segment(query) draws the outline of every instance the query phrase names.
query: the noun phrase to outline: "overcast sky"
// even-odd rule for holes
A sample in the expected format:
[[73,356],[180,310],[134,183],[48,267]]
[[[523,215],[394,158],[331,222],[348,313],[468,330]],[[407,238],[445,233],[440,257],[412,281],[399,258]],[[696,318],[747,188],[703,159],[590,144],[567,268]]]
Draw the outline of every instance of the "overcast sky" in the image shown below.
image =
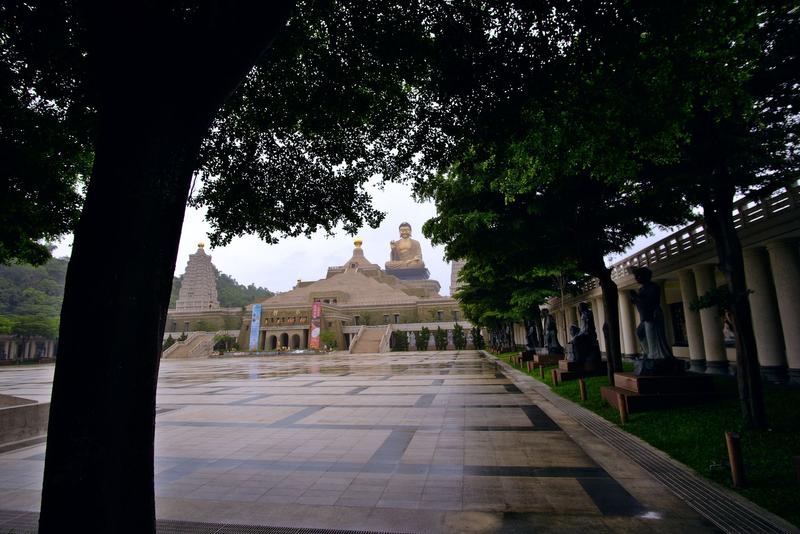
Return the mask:
[[[204,211],[187,207],[181,239],[175,273],[180,276],[185,270],[189,254],[196,252],[198,242],[206,242],[206,249],[218,269],[245,285],[252,283],[276,292],[288,291],[295,286],[297,279],[308,281],[325,278],[328,266],[344,265],[353,253],[353,238],[340,229],[332,238],[320,233],[309,238],[303,237],[282,239],[277,245],[269,245],[254,236],[235,238],[229,246],[213,249],[209,249],[207,235],[210,226],[204,221]],[[382,190],[370,185],[375,208],[387,213],[385,220],[378,229],[362,228],[358,235],[363,238],[363,249],[367,259],[382,266],[390,257],[389,241],[399,238],[399,224],[406,221],[412,225],[412,237],[420,242],[424,261],[431,274],[431,278],[440,281],[442,295],[449,295],[451,266],[443,260],[444,247],[433,247],[422,235],[421,228],[424,222],[435,215],[435,208],[432,202],[418,203],[412,199],[410,185],[389,183]],[[666,236],[668,232],[657,232],[652,236],[638,239],[630,251],[608,260],[615,261]],[[71,236],[70,236],[61,241],[54,253],[56,257],[70,256]]]
[[[339,230],[332,238],[319,233],[310,238],[302,237],[282,239],[277,245],[268,245],[255,236],[236,238],[226,247],[210,249],[207,236],[209,225],[204,221],[205,211],[187,208],[183,227],[175,273],[180,276],[185,270],[189,255],[196,252],[198,242],[204,242],[215,266],[241,283],[247,285],[251,283],[275,291],[288,291],[295,286],[297,279],[307,281],[325,278],[328,266],[344,265],[352,255],[354,238]],[[389,241],[399,239],[399,224],[406,221],[412,225],[412,237],[420,242],[424,261],[431,274],[431,278],[440,281],[442,295],[449,295],[450,267],[443,259],[444,247],[432,247],[422,234],[421,227],[424,222],[436,214],[433,203],[417,203],[411,198],[411,185],[388,183],[382,190],[370,185],[375,208],[388,213],[379,229],[364,228],[357,234],[363,238],[362,248],[368,260],[383,267],[390,254]],[[63,240],[54,253],[58,257],[70,255],[71,236]]]

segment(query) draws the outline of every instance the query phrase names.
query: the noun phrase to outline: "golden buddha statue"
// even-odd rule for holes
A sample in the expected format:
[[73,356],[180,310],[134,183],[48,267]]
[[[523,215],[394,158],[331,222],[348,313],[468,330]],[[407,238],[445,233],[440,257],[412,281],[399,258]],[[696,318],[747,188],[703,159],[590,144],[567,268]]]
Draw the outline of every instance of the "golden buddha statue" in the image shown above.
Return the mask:
[[399,226],[400,240],[390,242],[391,253],[390,254],[390,260],[384,264],[387,269],[423,268],[425,265],[422,259],[421,247],[418,241],[411,238],[411,227],[409,223],[404,222]]

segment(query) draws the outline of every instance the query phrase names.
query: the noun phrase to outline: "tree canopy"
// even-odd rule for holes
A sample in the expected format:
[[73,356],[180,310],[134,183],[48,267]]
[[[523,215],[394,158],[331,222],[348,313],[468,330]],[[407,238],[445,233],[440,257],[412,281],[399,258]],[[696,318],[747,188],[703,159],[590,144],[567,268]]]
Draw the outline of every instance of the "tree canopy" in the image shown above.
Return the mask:
[[40,336],[51,338],[57,338],[60,313],[68,260],[52,258],[43,265],[38,267],[22,264],[0,265],[0,333],[16,335],[21,337]]

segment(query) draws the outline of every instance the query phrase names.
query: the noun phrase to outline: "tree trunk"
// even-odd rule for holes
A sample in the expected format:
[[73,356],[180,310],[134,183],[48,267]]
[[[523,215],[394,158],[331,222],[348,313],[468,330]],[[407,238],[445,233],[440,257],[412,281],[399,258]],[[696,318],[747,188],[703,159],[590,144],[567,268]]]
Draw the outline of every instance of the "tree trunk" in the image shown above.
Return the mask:
[[605,335],[607,329],[606,347],[607,357],[607,373],[610,386],[614,386],[614,372],[622,372],[622,359],[620,343],[619,300],[618,287],[611,277],[611,270],[607,268],[601,252],[597,252],[593,255],[585,257],[578,265],[588,273],[598,278],[602,293],[604,305],[604,324],[599,335]]
[[[162,339],[185,206],[200,144],[217,109],[237,86],[286,20],[289,6],[249,7],[235,3],[224,8],[215,5],[214,15],[181,27],[186,21],[162,17],[164,7],[150,2],[126,11],[127,4],[87,3],[83,14],[89,31],[89,49],[99,94],[99,124],[93,172],[75,238],[66,280],[50,413],[39,532],[155,532],[154,459],[155,395]],[[198,53],[178,65],[175,58],[195,46]],[[89,343],[84,334],[87,320],[98,334]],[[204,32],[211,26],[218,31],[211,37]]]
[[720,187],[711,191],[702,204],[706,229],[714,243],[718,258],[720,270],[724,273],[731,296],[730,306],[733,317],[736,349],[737,381],[742,412],[745,423],[748,427],[762,430],[767,428],[767,424],[756,344],[752,324],[752,316],[746,284],[742,248],[733,220],[733,188]]
[[610,385],[614,386],[614,372],[622,372],[622,361],[620,341],[619,302],[619,297],[618,288],[615,282],[611,278],[609,269],[604,269],[603,273],[598,277],[601,287],[604,306],[604,323],[600,335],[606,335],[607,367],[607,372]]
[[534,329],[535,335],[535,347],[542,347],[544,344],[544,338],[542,324],[541,314],[540,310],[537,306],[532,309],[532,318],[530,322]]

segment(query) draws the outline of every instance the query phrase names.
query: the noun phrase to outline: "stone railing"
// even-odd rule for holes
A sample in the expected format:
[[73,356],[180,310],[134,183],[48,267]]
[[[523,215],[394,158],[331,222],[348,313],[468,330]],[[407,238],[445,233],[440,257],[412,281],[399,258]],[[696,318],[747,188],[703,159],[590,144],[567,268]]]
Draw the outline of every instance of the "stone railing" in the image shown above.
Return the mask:
[[[631,268],[638,267],[651,266],[707,244],[709,240],[703,222],[696,222],[641,250],[611,265],[611,279],[618,280],[628,275]],[[788,187],[780,188],[770,196],[762,199],[742,199],[734,204],[734,224],[738,230],[753,224],[762,222],[777,214],[798,207],[800,195],[800,182],[796,182]],[[584,285],[583,290],[588,291],[599,286],[599,281],[594,278]]]
[[365,326],[361,325],[357,333],[350,341],[348,352],[352,353],[353,348],[356,346],[357,342],[360,338],[365,330]]
[[379,353],[389,352],[390,348],[391,336],[393,328],[392,329],[392,324],[387,324],[380,342],[379,349]]
[[177,341],[162,352],[162,359],[179,358],[204,358],[210,356],[213,351],[213,339],[216,334],[212,332],[193,332],[187,336],[187,339],[183,341]]

